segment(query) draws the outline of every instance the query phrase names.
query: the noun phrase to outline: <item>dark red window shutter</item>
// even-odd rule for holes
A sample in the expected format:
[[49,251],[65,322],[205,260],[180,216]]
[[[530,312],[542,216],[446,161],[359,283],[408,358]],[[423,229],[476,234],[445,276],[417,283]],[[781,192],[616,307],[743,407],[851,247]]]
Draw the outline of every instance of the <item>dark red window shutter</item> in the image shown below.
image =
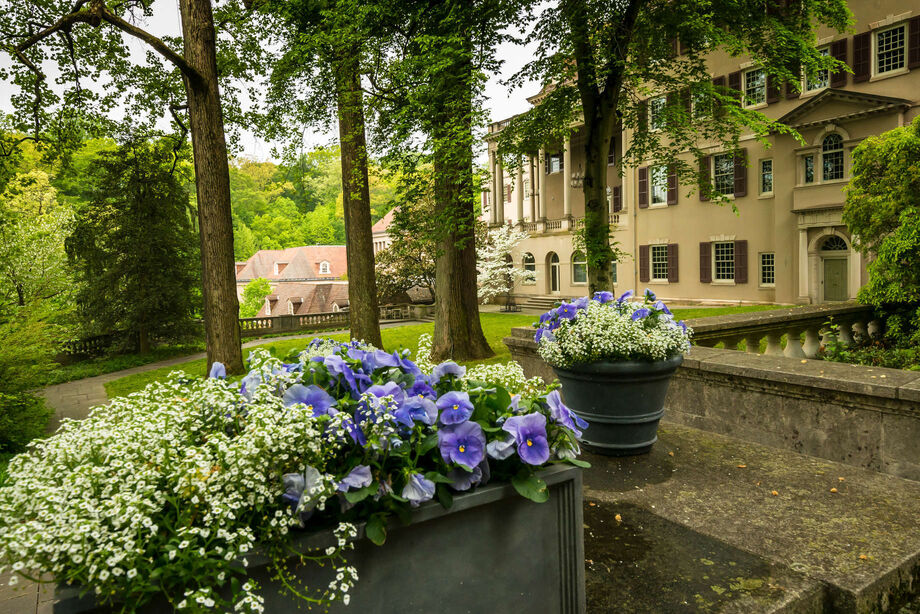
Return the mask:
[[920,68],[920,16],[910,18],[908,25],[908,69]]
[[512,186],[510,185],[505,185],[505,202],[511,202],[512,198]]
[[747,176],[748,174],[746,149],[741,148],[734,158],[734,197],[741,197],[746,196],[747,192]]
[[710,199],[708,191],[711,183],[711,172],[710,168],[711,164],[711,156],[702,156],[699,161],[700,169],[698,181],[699,197],[700,201],[709,201]]
[[[726,80],[726,76],[715,77],[712,81],[713,86],[719,94],[725,94]],[[712,103],[712,109],[713,115],[717,116],[720,114],[721,106],[718,102],[714,101]]]
[[728,88],[733,91],[729,93],[738,100],[741,100],[742,92],[742,75],[741,71],[737,71],[728,74]]
[[668,260],[667,264],[668,268],[668,280],[670,283],[679,282],[678,250],[678,244],[668,244],[667,249],[667,256]]
[[766,93],[766,103],[771,104],[778,102],[780,98],[780,90],[776,78],[772,75],[767,75],[766,84],[767,82]]
[[678,184],[676,166],[672,164],[668,166],[667,185],[667,205],[676,205],[678,201]]
[[614,186],[612,190],[613,207],[613,211],[616,212],[622,211],[622,190],[621,186]]
[[[800,89],[801,85],[799,79],[794,79],[796,80],[786,82],[785,87],[785,95],[787,99],[795,99],[800,97]],[[801,74],[801,69],[800,64],[796,63],[790,67],[790,71],[792,74],[797,76]]]
[[[830,54],[833,58],[846,64],[848,60],[847,38],[833,42],[830,47]],[[847,84],[847,72],[844,70],[835,71],[831,74],[830,83],[830,87],[845,87]]]
[[667,123],[670,124],[669,119],[674,112],[675,107],[677,106],[678,100],[678,96],[677,92],[669,92],[666,97],[666,112],[665,118]]
[[649,188],[648,183],[648,167],[640,167],[638,170],[638,203],[640,208],[648,208],[649,196],[648,192]]
[[748,245],[746,240],[736,240],[734,243],[734,280],[736,284],[744,284],[748,283]]
[[639,245],[639,276],[641,282],[650,282],[650,249],[649,245]]
[[867,32],[853,36],[853,82],[856,83],[868,81],[871,74],[871,33]]
[[700,242],[700,256],[699,260],[700,264],[700,283],[711,283],[712,279],[711,254],[711,242]]
[[691,92],[690,88],[685,88],[681,90],[680,95],[682,107],[687,116],[691,116],[692,110],[692,102]]

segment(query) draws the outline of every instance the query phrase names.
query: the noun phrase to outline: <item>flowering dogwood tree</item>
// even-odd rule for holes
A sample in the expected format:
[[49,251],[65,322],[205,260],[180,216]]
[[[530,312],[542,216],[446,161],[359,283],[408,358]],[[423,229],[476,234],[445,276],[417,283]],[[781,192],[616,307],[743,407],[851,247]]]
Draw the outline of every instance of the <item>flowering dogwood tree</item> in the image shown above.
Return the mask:
[[477,248],[477,272],[478,292],[480,300],[488,301],[503,293],[510,292],[515,283],[535,281],[535,273],[520,267],[515,267],[511,259],[511,252],[520,243],[530,235],[512,226],[502,226],[489,231],[486,241]]

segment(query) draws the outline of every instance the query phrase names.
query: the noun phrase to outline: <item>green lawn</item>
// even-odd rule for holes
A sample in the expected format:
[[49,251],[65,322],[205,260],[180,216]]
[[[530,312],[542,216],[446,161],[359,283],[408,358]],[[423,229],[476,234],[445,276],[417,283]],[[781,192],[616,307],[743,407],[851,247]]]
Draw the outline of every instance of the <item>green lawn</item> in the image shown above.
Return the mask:
[[[465,364],[505,362],[510,360],[510,353],[501,340],[509,334],[511,327],[529,326],[537,320],[538,316],[522,314],[482,313],[480,317],[486,338],[495,353],[495,357]],[[171,371],[182,370],[192,374],[204,374],[206,364],[204,360],[195,360],[181,365],[166,367],[124,377],[105,384],[106,391],[110,399],[140,390],[150,383],[164,379]],[[381,331],[384,348],[389,351],[408,349],[415,353],[420,335],[433,332],[433,323],[425,323],[386,328]],[[674,309],[674,315],[680,319],[685,319],[782,308],[777,305],[749,305],[727,307]],[[273,342],[260,345],[279,358],[286,356],[291,350],[304,348],[310,340],[301,338]],[[348,340],[347,332],[327,336],[337,340]],[[243,350],[245,359],[253,348],[248,348]]]

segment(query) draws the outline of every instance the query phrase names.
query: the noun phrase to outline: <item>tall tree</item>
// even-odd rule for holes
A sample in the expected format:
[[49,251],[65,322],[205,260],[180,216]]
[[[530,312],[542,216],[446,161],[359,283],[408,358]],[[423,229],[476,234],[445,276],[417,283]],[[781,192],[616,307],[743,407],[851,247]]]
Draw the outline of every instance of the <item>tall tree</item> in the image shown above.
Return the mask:
[[[271,76],[272,88],[269,98],[269,111],[263,124],[272,133],[293,120],[301,125],[322,123],[334,112],[338,125],[341,156],[342,182],[349,291],[351,336],[381,347],[373,248],[368,165],[363,94],[361,77],[366,46],[370,37],[364,17],[367,3],[354,0],[303,0],[289,1],[267,0],[256,4],[262,10],[281,18],[286,27],[279,31],[284,52]],[[303,91],[305,81],[310,83],[305,98],[296,95]],[[292,105],[292,99],[301,103]]]
[[[762,139],[771,132],[789,133],[791,129],[741,105],[741,93],[713,80],[704,59],[717,49],[735,56],[747,56],[764,69],[771,88],[783,83],[799,89],[801,71],[847,70],[844,64],[817,52],[815,30],[821,24],[843,31],[852,19],[844,0],[611,0],[561,0],[558,4],[543,8],[532,34],[538,44],[534,59],[511,80],[519,85],[534,79],[544,84],[541,103],[512,120],[499,136],[499,152],[512,168],[519,156],[562,143],[574,123],[583,120],[586,134],[584,146],[585,241],[590,292],[610,288],[609,267],[612,256],[606,194],[607,156],[612,135],[626,128],[634,136],[622,156],[621,167],[637,166],[649,159],[672,166],[682,184],[693,185],[702,182],[701,190],[714,198],[708,176],[700,177],[697,161],[710,143],[737,152],[739,135],[752,132]],[[649,130],[647,100],[652,95],[667,95],[661,129]]]
[[124,331],[134,333],[141,354],[147,351],[153,338],[179,339],[195,330],[192,319],[198,308],[198,242],[189,210],[189,195],[186,187],[191,179],[192,169],[188,160],[181,160],[174,170],[172,143],[163,140],[151,141],[134,137],[116,150],[104,153],[89,170],[94,179],[91,200],[80,209],[72,236],[67,241],[67,250],[81,283],[78,290],[77,303],[86,327],[93,332]]
[[[70,118],[90,115],[105,124],[107,113],[124,104],[127,122],[138,123],[145,116],[149,127],[167,107],[180,134],[179,144],[184,140],[186,117],[194,148],[208,362],[221,361],[232,374],[243,370],[239,333],[224,115],[219,89],[215,31],[211,0],[179,0],[182,38],[159,38],[135,24],[152,14],[151,1],[37,0],[12,4],[0,16],[1,47],[17,61],[4,74],[20,91],[13,98],[22,126],[34,140],[49,140],[50,128],[68,124],[54,123],[51,109],[59,109],[58,117]],[[229,31],[240,54],[226,53],[226,75],[245,76],[259,53],[257,27],[240,28],[239,7],[231,0],[220,23]],[[70,84],[62,96],[49,86],[43,67],[46,59],[55,61],[60,83]],[[128,38],[140,40],[150,48],[144,65],[131,64]],[[102,92],[81,87],[81,78],[88,76],[104,86]],[[177,99],[184,91],[185,103]],[[233,88],[224,83],[225,92]]]

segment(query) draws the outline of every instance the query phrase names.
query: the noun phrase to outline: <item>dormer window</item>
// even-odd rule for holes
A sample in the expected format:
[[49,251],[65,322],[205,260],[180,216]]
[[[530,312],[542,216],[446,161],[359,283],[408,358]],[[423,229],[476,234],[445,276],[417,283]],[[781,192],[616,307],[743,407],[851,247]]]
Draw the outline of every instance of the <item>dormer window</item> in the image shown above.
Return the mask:
[[274,263],[274,274],[276,275],[280,275],[284,270],[287,266],[288,262],[278,262]]
[[330,265],[328,261],[321,261],[319,269],[319,273],[322,275],[326,275],[330,274]]

